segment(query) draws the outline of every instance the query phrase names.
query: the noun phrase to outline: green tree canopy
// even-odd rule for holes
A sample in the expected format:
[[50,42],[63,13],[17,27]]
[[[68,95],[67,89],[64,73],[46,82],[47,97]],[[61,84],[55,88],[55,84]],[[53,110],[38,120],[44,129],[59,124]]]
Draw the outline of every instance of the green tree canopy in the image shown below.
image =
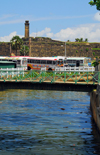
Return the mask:
[[29,56],[29,47],[25,45],[23,45],[20,50],[20,55],[23,56]]
[[96,5],[96,9],[99,10],[100,10],[100,0],[93,0],[88,3],[92,6]]
[[85,42],[88,42],[88,38],[87,39],[86,37]]
[[19,50],[23,44],[23,40],[18,36],[14,36],[10,41],[11,42],[11,46],[13,50],[16,50],[16,57],[17,55],[17,50]]
[[75,38],[75,41],[78,42],[79,42],[79,38]]

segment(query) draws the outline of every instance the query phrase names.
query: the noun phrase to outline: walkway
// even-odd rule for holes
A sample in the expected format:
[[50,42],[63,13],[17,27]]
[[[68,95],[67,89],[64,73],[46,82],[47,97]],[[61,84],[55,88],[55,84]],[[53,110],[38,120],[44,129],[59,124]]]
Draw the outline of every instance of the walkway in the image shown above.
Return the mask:
[[77,91],[84,91],[89,92],[96,88],[98,83],[100,83],[100,72],[92,72],[86,71],[88,72],[72,71],[68,72],[64,71],[55,71],[51,72],[41,71],[32,71],[34,70],[29,71],[21,70],[15,71],[15,72],[10,70],[9,72],[8,70],[6,75],[4,71],[0,73],[0,79],[1,89],[6,87],[7,89],[11,88],[9,89],[19,88],[24,89],[22,88],[29,89],[37,89],[54,90]]

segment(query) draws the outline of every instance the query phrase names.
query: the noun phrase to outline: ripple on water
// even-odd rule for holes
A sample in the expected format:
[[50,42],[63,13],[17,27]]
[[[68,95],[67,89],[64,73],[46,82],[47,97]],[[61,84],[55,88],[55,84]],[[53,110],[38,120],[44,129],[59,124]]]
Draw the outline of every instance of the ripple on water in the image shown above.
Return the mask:
[[99,147],[100,143],[100,135],[96,136],[97,134],[94,124],[92,121],[89,106],[90,102],[90,98],[88,94],[83,92],[70,92],[56,91],[22,90],[9,90],[0,92],[0,150],[0,155],[10,155],[12,154],[17,155],[21,154],[22,155],[28,154],[41,155],[41,154],[45,155],[49,155],[53,154],[58,155],[67,154],[69,155],[74,154],[85,155],[94,154],[98,154]]

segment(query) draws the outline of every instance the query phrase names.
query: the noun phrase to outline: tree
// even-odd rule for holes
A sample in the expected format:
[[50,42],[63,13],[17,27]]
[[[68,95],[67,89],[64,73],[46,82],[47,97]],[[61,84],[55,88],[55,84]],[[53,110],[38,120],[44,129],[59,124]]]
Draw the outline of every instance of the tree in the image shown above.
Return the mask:
[[83,42],[83,38],[81,38],[80,37],[79,42]]
[[92,6],[96,5],[96,9],[99,10],[100,10],[100,0],[93,0],[88,3]]
[[67,42],[70,42],[70,40],[67,40]]
[[79,42],[79,38],[75,38],[75,41],[78,42]]
[[24,45],[23,45],[20,50],[20,55],[23,56],[28,56],[29,54],[29,47]]
[[16,50],[16,57],[17,55],[17,50],[19,50],[23,44],[23,40],[18,36],[14,36],[10,41],[11,42],[11,46],[13,50]]
[[88,42],[88,39],[86,37],[85,42]]

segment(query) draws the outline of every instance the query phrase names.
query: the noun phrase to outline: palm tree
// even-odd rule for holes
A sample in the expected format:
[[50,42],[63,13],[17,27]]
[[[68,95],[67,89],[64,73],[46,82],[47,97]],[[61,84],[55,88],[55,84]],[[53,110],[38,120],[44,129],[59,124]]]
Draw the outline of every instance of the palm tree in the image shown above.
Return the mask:
[[75,38],[75,42],[79,42],[79,38]]
[[23,40],[18,36],[15,36],[10,40],[11,44],[13,50],[16,50],[16,57],[17,55],[17,50],[19,50],[23,44]]
[[88,42],[88,39],[86,37],[85,42]]
[[28,56],[29,54],[29,47],[24,45],[23,45],[20,50],[20,55],[23,56]]
[[79,42],[83,42],[83,38],[81,38],[80,37]]

